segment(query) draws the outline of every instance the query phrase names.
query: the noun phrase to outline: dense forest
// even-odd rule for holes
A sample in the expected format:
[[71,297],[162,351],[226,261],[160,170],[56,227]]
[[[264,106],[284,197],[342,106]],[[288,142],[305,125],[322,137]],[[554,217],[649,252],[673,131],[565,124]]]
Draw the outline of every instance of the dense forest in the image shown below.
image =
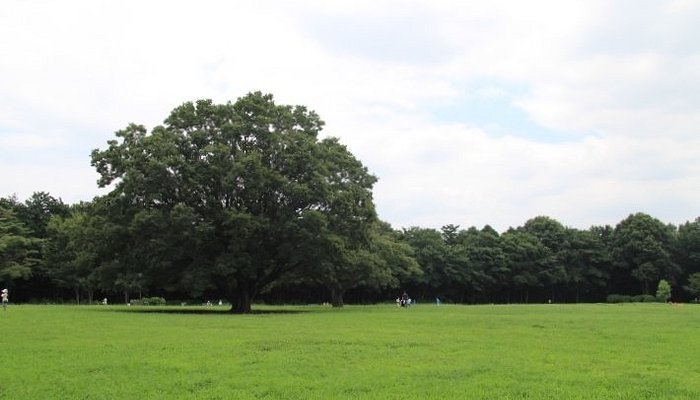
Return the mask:
[[[437,296],[443,301],[465,303],[602,302],[611,294],[638,296],[655,294],[659,281],[663,279],[672,284],[673,301],[693,301],[700,293],[700,219],[674,227],[643,213],[635,213],[614,226],[594,226],[586,230],[569,228],[552,218],[540,215],[500,234],[490,227],[461,229],[455,225],[444,226],[441,230],[416,227],[394,231],[387,223],[376,222],[367,248],[354,256],[367,259],[335,264],[318,261],[289,272],[260,291],[258,299],[275,303],[343,302],[338,292],[343,292],[347,301],[364,303],[390,301],[405,290],[419,302],[434,301]],[[228,298],[215,284],[171,286],[172,278],[159,280],[157,265],[149,265],[148,257],[135,248],[133,254],[124,253],[120,244],[108,239],[119,228],[110,225],[98,212],[100,202],[67,205],[46,193],[38,192],[24,202],[12,197],[0,199],[0,278],[5,286],[11,288],[14,302],[67,302],[88,303],[106,296],[116,303],[144,296],[159,296],[176,300]],[[125,269],[116,257],[125,257],[133,263]],[[171,252],[177,252],[178,243],[173,240]],[[139,238],[127,239],[136,245]]]
[[644,213],[631,214],[615,226],[593,226],[586,230],[571,228],[548,216],[535,216],[520,226],[500,233],[489,226],[464,228],[452,224],[438,229],[415,227],[397,230],[377,217],[371,192],[376,179],[336,138],[318,139],[323,124],[318,115],[302,106],[275,105],[272,96],[253,92],[233,103],[217,104],[204,100],[176,107],[163,124],[150,130],[133,124],[120,131],[104,150],[93,150],[91,162],[101,176],[99,186],[112,188],[111,193],[80,204],[66,204],[46,192],[37,192],[24,201],[14,196],[0,198],[0,283],[10,289],[12,302],[60,302],[91,303],[106,296],[113,303],[160,296],[175,302],[227,299],[233,312],[248,313],[254,300],[272,303],[364,303],[391,301],[406,290],[416,301],[470,303],[597,302],[634,296],[638,300],[652,300],[661,281],[670,282],[673,301],[694,301],[700,294],[700,218],[674,227]]

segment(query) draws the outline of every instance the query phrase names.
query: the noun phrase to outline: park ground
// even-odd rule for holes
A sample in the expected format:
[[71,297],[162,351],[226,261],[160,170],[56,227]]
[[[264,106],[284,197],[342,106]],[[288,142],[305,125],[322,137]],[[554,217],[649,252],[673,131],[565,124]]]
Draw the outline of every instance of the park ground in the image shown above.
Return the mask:
[[700,399],[700,306],[659,304],[511,305],[462,306],[422,304],[405,309],[393,305],[349,306],[339,310],[321,306],[253,307],[258,312],[251,315],[230,315],[224,307],[154,307],[17,305],[0,312],[3,357],[0,363],[0,399],[451,399]]

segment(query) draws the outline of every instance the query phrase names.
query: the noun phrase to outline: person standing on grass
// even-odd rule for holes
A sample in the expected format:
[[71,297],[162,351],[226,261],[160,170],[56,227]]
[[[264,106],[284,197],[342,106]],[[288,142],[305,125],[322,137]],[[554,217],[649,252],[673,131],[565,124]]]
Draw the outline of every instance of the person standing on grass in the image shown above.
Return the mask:
[[8,297],[9,297],[8,293],[8,289],[4,288],[1,293],[2,303],[3,309],[6,310],[8,302]]
[[409,303],[409,301],[408,303],[409,298],[408,294],[404,291],[402,296],[401,299],[401,303],[402,307],[408,307]]

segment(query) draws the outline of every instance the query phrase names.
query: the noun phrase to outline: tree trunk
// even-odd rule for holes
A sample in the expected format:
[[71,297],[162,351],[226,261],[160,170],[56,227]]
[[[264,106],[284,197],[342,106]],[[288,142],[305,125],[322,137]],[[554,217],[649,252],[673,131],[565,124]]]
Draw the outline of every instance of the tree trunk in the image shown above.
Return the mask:
[[128,291],[124,291],[124,298],[125,304],[129,304],[129,300]]
[[331,301],[332,307],[337,308],[335,307],[339,308],[344,306],[343,298],[344,290],[343,290],[336,288],[332,288],[331,291]]
[[79,305],[80,305],[80,289],[76,287],[74,290],[75,292],[76,300],[76,304]]
[[252,297],[247,289],[239,289],[236,293],[234,301],[231,301],[232,305],[230,312],[240,314],[247,314],[252,312],[251,305],[252,301]]

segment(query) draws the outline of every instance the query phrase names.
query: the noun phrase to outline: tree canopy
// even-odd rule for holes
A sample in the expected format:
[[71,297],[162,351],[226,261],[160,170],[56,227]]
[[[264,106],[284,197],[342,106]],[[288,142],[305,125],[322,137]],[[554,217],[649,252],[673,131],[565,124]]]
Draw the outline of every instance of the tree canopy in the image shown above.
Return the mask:
[[256,92],[238,99],[235,103],[215,104],[209,100],[186,103],[174,109],[163,125],[155,127],[150,133],[142,126],[133,124],[116,133],[117,139],[109,141],[107,149],[92,151],[92,162],[101,176],[100,186],[115,185],[108,197],[113,220],[128,228],[132,239],[115,255],[136,254],[140,261],[149,260],[136,268],[145,274],[194,293],[216,285],[232,302],[236,312],[249,312],[251,301],[261,290],[284,274],[310,261],[320,231],[328,231],[350,244],[361,241],[372,221],[376,219],[371,190],[376,178],[335,138],[318,138],[323,125],[318,115],[302,106],[276,105],[272,96]]
[[19,279],[27,279],[31,277],[35,266],[40,262],[39,255],[40,241],[30,234],[30,229],[16,216],[12,210],[0,205],[0,281],[9,286],[12,281]]

